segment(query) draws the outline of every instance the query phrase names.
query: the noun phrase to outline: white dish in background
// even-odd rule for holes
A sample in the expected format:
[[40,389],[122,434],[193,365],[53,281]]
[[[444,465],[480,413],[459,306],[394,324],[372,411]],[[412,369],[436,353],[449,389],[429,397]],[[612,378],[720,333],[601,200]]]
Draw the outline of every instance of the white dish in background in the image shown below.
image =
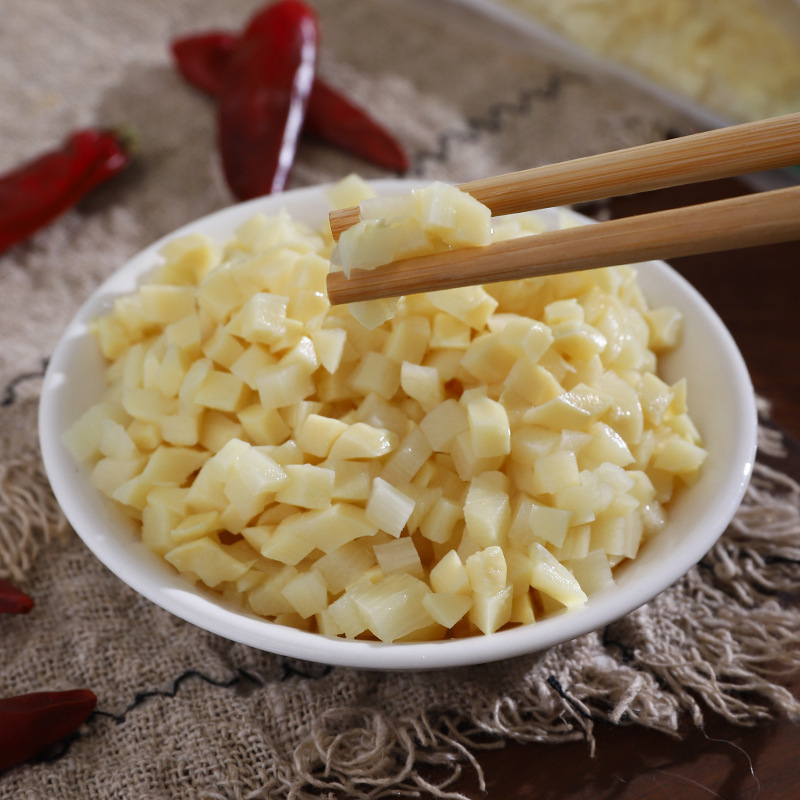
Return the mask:
[[[167,239],[199,230],[221,241],[228,239],[236,227],[260,211],[269,215],[285,207],[294,218],[316,226],[325,220],[328,210],[323,187],[312,187],[242,203],[193,222],[145,249],[116,272],[88,299],[67,328],[50,361],[43,384],[39,415],[40,440],[45,467],[57,500],[74,529],[97,558],[131,588],[176,616],[221,636],[266,651],[322,663],[372,669],[431,669],[487,662],[538,651],[602,627],[634,610],[674,583],[703,557],[724,531],[736,511],[749,482],[756,451],[757,423],[754,393],[745,364],[732,337],[708,303],[682,277],[663,262],[649,262],[640,269],[639,282],[652,305],[676,305],[686,314],[682,345],[661,360],[660,373],[668,382],[688,378],[690,412],[710,453],[698,483],[670,504],[668,526],[644,546],[636,559],[617,570],[615,588],[592,596],[584,608],[489,636],[433,642],[390,644],[332,638],[275,624],[226,604],[211,592],[192,585],[141,542],[134,524],[89,484],[87,468],[77,465],[61,441],[62,433],[98,398],[104,389],[104,361],[87,324],[110,309],[114,297],[134,291],[141,279],[158,264],[157,252]],[[407,191],[414,182],[389,179],[372,184],[381,195]]]

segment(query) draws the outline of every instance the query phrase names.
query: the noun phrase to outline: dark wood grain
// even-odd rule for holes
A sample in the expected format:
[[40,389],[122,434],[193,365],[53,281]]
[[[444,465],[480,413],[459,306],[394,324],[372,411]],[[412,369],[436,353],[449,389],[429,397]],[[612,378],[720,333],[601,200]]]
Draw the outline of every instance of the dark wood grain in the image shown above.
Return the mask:
[[[680,738],[636,728],[597,728],[597,752],[592,758],[585,743],[555,745],[509,744],[505,748],[474,751],[486,775],[486,793],[478,788],[475,773],[468,770],[452,788],[470,798],[557,800],[753,800],[789,800],[800,796],[800,726],[783,719],[749,729],[729,724],[709,712],[704,732],[687,725]],[[757,393],[772,403],[771,419],[800,442],[800,242],[675,260],[671,262],[712,304],[735,338],[748,366]],[[616,217],[721,198],[749,191],[741,182],[731,180],[614,199],[606,208]],[[795,440],[780,467],[800,479],[800,446]],[[789,686],[800,696],[800,675]]]

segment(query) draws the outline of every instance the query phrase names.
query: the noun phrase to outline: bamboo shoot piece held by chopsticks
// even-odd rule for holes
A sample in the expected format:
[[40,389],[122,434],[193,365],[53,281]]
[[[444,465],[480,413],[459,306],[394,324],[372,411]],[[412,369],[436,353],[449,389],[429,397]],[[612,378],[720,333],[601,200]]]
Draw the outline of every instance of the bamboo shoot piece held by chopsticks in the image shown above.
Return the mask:
[[[331,273],[327,279],[330,303],[338,304],[497,281],[646,260],[733,249],[800,238],[800,186],[780,190],[499,242],[481,247],[448,250],[395,261],[390,266]],[[493,215],[506,214],[627,193],[736,175],[800,163],[800,113],[727,128],[464,184],[459,188],[487,206]],[[331,212],[331,227],[335,236],[359,220],[360,210],[356,208]]]
[[375,269],[353,269],[348,279],[343,272],[331,272],[327,280],[329,300],[333,305],[472,285],[490,283],[655,259],[664,259],[800,239],[800,186],[778,190],[594,224],[521,237],[487,245],[434,253],[403,260]]

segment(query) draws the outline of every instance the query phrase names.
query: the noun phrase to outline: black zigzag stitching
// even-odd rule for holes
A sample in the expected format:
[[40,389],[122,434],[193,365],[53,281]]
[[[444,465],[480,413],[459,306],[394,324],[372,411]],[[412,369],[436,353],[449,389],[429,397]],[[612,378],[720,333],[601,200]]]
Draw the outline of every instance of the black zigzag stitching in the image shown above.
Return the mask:
[[[181,685],[189,679],[196,678],[216,687],[229,688],[237,684],[244,678],[258,682],[256,678],[243,670],[237,670],[233,677],[227,680],[219,681],[195,670],[188,670],[176,678],[170,690],[149,690],[136,693],[132,702],[120,712],[116,713],[99,709],[92,711],[87,720],[87,724],[96,718],[103,717],[108,718],[119,724],[123,724],[132,711],[153,697],[175,698]],[[72,744],[84,735],[80,729],[63,739],[56,745],[38,757],[37,761],[47,763],[55,762],[65,756]]]
[[567,71],[561,71],[550,75],[543,86],[526,88],[519,91],[515,100],[498,102],[489,107],[484,116],[467,118],[467,127],[443,132],[438,138],[437,145],[433,150],[420,152],[416,155],[412,172],[418,175],[423,173],[425,164],[429,162],[443,163],[448,160],[454,144],[475,142],[483,133],[499,133],[511,119],[528,115],[536,103],[547,102],[557,99],[567,85],[585,83],[590,80],[583,74]]
[[43,359],[41,363],[41,367],[39,371],[23,373],[17,376],[7,383],[3,390],[0,400],[0,407],[7,407],[12,405],[17,399],[17,388],[22,384],[30,380],[35,380],[43,378],[48,363],[48,359]]
[[[102,717],[110,719],[120,725],[125,723],[129,714],[152,698],[157,697],[172,699],[176,697],[182,685],[189,680],[196,679],[218,688],[231,688],[245,681],[261,686],[265,683],[258,677],[239,667],[232,677],[226,680],[217,680],[197,670],[188,670],[179,675],[174,681],[170,689],[164,690],[148,690],[137,692],[129,705],[120,712],[113,712],[95,708],[87,720],[89,724],[93,719]],[[325,677],[334,669],[330,665],[321,665],[317,671],[305,670],[287,662],[281,662],[281,673],[274,681],[283,682],[293,678],[316,680]],[[80,729],[60,741],[57,745],[38,757],[38,761],[48,763],[56,761],[64,756],[74,742],[82,736]]]
[[[131,703],[122,712],[116,713],[99,710],[94,711],[92,716],[103,716],[108,717],[120,724],[124,723],[129,713],[152,697],[175,698],[182,684],[191,679],[198,679],[218,688],[231,688],[244,680],[257,685],[263,685],[265,681],[239,667],[233,676],[226,680],[219,680],[212,678],[197,670],[187,670],[176,678],[170,690],[149,690],[136,693]],[[294,678],[315,680],[325,677],[332,671],[333,667],[324,664],[318,671],[304,670],[283,660],[280,665],[281,673],[274,681],[279,683]]]
[[116,713],[102,710],[95,710],[90,717],[107,717],[119,724],[123,724],[131,712],[153,697],[159,697],[172,699],[176,697],[182,684],[191,679],[197,679],[219,688],[229,688],[239,684],[243,679],[259,683],[259,680],[244,670],[240,669],[228,680],[217,680],[196,670],[188,670],[178,676],[173,682],[171,689],[165,690],[149,690],[137,692],[129,705],[120,712]]

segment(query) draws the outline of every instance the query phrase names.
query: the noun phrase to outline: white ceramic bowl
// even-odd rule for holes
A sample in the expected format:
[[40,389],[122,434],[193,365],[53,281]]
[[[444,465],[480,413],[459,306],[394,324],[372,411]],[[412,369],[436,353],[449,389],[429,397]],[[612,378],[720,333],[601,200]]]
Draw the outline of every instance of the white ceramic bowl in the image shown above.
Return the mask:
[[[617,572],[616,587],[591,597],[584,608],[486,637],[419,643],[388,644],[330,638],[275,624],[230,606],[209,592],[191,585],[141,543],[133,524],[89,483],[87,469],[77,466],[61,442],[61,434],[100,396],[104,386],[104,362],[86,323],[109,310],[114,297],[133,291],[139,280],[155,266],[163,239],[142,251],[105,282],[80,309],[53,353],[43,383],[39,419],[40,440],[45,467],[55,494],[70,523],[97,558],[134,590],[182,619],[227,638],[262,650],[317,662],[374,669],[430,669],[487,662],[535,652],[602,627],[647,602],[676,581],[703,557],[723,532],[738,507],[748,483],[755,457],[757,426],[754,392],[744,362],[729,332],[706,301],[684,279],[663,262],[649,262],[640,269],[640,284],[652,304],[678,306],[685,313],[685,333],[681,346],[663,359],[661,371],[667,381],[688,377],[690,411],[710,454],[699,482],[670,505],[668,526],[645,546],[638,557]],[[284,206],[295,218],[318,226],[329,212],[321,186],[297,190],[236,205],[189,224],[164,239],[199,230],[223,241],[256,212],[274,213]],[[408,191],[410,181],[381,181],[374,184],[380,194]]]

